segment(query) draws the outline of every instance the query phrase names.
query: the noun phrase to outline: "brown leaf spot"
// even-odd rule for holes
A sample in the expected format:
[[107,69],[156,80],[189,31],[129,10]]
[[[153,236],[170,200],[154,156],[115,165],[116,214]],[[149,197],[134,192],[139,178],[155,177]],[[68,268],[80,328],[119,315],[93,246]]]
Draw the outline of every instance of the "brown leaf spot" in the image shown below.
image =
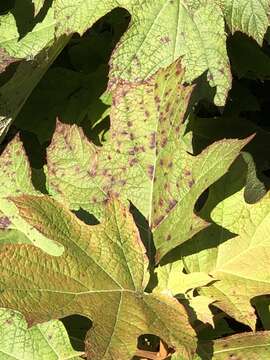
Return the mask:
[[148,176],[150,179],[151,181],[153,178],[154,170],[154,166],[152,165],[148,165],[147,170]]
[[188,184],[190,188],[194,185],[195,181],[192,179],[188,181]]
[[132,158],[129,162],[130,167],[133,167],[137,162],[138,164],[138,160],[136,158]]
[[11,224],[11,223],[8,217],[4,216],[5,217],[1,217],[0,220],[0,229],[4,229],[8,228]]
[[128,121],[127,124],[128,127],[132,127],[133,123],[130,121]]
[[170,40],[169,36],[165,36],[160,38],[160,42],[165,45],[169,43],[170,41]]
[[171,239],[171,235],[169,234],[166,239],[166,241],[170,241]]
[[163,221],[164,217],[165,216],[159,216],[156,220],[155,218],[153,225],[156,227]]
[[150,143],[149,145],[150,149],[154,149],[156,146],[156,132],[152,132],[150,135]]
[[161,101],[159,96],[156,95],[154,99],[157,104],[161,102],[159,101]]

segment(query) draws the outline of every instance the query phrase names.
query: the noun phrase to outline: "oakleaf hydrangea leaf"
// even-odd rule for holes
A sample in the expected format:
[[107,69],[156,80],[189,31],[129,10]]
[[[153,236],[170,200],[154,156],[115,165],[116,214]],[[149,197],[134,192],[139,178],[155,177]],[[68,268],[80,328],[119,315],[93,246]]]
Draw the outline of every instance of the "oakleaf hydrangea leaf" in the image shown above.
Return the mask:
[[[78,313],[93,320],[93,326],[86,335],[86,350],[88,359],[129,359],[134,355],[138,336],[149,333],[161,337],[167,344],[188,357],[195,351],[195,334],[189,323],[185,308],[171,296],[162,294],[145,294],[144,290],[149,278],[147,270],[148,263],[143,246],[131,214],[116,201],[109,202],[105,219],[101,224],[93,226],[86,225],[65,207],[49,197],[25,195],[13,199],[22,217],[46,236],[64,245],[65,251],[61,257],[50,256],[32,245],[5,245],[1,247],[1,288],[0,305],[10,308],[14,308],[23,313],[29,323],[33,324]],[[11,263],[10,259],[17,259]]]
[[[203,359],[220,360],[234,359],[236,360],[240,359],[247,360],[261,359],[259,360],[268,360],[270,355],[270,347],[269,343],[270,337],[270,331],[262,331],[255,333],[242,333],[230,336],[214,341],[214,345],[206,343],[201,349],[202,356],[195,356],[195,360]],[[171,359],[178,360],[177,355],[176,357]]]
[[208,297],[199,295],[197,296],[192,296],[188,299],[189,303],[189,304],[194,312],[194,317],[196,317],[196,320],[200,320],[201,322],[210,324],[214,328],[213,314],[212,313],[209,307],[212,303],[213,305],[213,300]]
[[0,309],[0,354],[1,360],[13,360],[11,359],[30,360],[42,359],[51,360],[78,360],[81,358],[78,356],[84,353],[75,351],[71,346],[68,335],[63,325],[60,321],[56,320],[36,325],[28,329],[26,321],[21,314],[15,311],[7,309]]
[[260,295],[269,294],[270,290],[270,281],[269,272],[267,271],[270,253],[269,229],[270,223],[269,213],[270,205],[270,192],[253,204],[246,203],[244,197],[244,188],[246,177],[246,171],[240,158],[230,172],[211,187],[209,196],[203,211],[206,217],[210,216],[213,221],[220,226],[214,225],[194,238],[193,243],[199,248],[202,243],[207,249],[201,249],[194,255],[187,256],[184,261],[189,271],[204,271],[212,275],[217,281],[202,290],[205,295],[217,301],[215,304],[235,319],[248,325],[255,329],[256,318],[254,310],[250,303],[252,298]]
[[188,274],[183,273],[183,266],[181,261],[175,261],[177,262],[170,263],[163,266],[159,266],[156,270],[157,277],[158,281],[158,286],[154,289],[160,292],[164,291],[165,292],[169,290],[173,295],[184,294],[193,289],[205,286],[214,281],[212,277],[205,273],[195,272]]
[[57,244],[46,238],[24,220],[21,218],[15,205],[8,200],[8,197],[23,194],[39,194],[31,183],[31,170],[23,145],[18,136],[16,136],[8,145],[0,157],[0,229],[15,229],[22,233],[18,238],[25,236],[37,246],[41,248],[45,251],[55,255],[61,254],[63,249]]
[[77,210],[81,207],[98,217],[102,217],[104,202],[112,194],[126,201],[130,200],[148,220],[154,236],[154,240],[157,250],[157,260],[170,250],[187,240],[208,224],[193,213],[193,209],[198,197],[214,182],[224,174],[248,140],[224,140],[214,143],[197,156],[188,155],[182,136],[185,130],[184,119],[193,87],[183,85],[184,73],[178,61],[168,68],[161,70],[146,83],[122,86],[116,93],[114,103],[111,109],[111,127],[108,140],[101,149],[89,142],[78,127],[59,123],[47,154],[47,167],[48,191],[60,201],[68,203],[71,209]]
[[213,321],[213,315],[208,306],[213,303],[213,300],[205,296],[194,296],[193,291],[208,285],[215,281],[215,279],[207,274],[202,272],[195,272],[187,274],[183,273],[183,268],[182,261],[175,261],[175,262],[160,266],[156,269],[157,281],[158,285],[154,288],[154,292],[168,293],[173,295],[182,300],[186,300],[188,304],[193,310],[190,317],[192,322],[199,320],[203,322],[208,323],[214,326]]
[[264,36],[266,32],[269,25],[269,15],[270,5],[268,0],[236,0],[238,1],[230,0],[216,0],[217,3],[222,7],[226,21],[229,27],[232,32],[240,31],[254,38],[260,44],[262,44]]

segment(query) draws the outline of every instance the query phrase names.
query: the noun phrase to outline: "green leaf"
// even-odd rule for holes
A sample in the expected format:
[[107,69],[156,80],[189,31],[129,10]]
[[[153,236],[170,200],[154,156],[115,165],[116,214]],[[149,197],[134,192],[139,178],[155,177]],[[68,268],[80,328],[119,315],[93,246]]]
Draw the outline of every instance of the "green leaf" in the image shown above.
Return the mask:
[[[193,240],[193,244],[189,243],[189,248],[197,244],[193,249],[193,253],[197,250],[196,254],[185,257],[185,262],[188,272],[199,271],[209,272],[217,281],[201,291],[206,295],[216,301],[215,305],[237,320],[255,328],[256,318],[254,310],[250,302],[253,297],[270,293],[270,281],[268,269],[268,259],[270,255],[270,246],[268,234],[270,221],[269,217],[270,201],[270,191],[258,202],[251,204],[246,203],[244,199],[244,188],[246,175],[241,158],[226,175],[211,187],[207,202],[203,210],[204,218],[210,217],[218,225],[213,225],[206,231],[200,233]],[[187,248],[181,251],[187,253]],[[198,244],[205,244],[203,248]]]
[[[86,352],[90,359],[127,359],[134,355],[138,336],[146,333],[155,334],[186,356],[190,356],[195,346],[195,334],[188,321],[186,311],[173,297],[161,294],[147,294],[143,292],[149,277],[147,270],[148,262],[137,229],[130,213],[116,201],[109,202],[105,219],[100,225],[90,226],[82,222],[66,208],[49,197],[28,196],[12,198],[22,217],[46,236],[60,242],[65,248],[64,255],[55,258],[30,245],[6,245],[1,247],[2,267],[0,304],[17,309],[23,313],[29,323],[33,324],[78,313],[91,319],[94,325],[86,335]],[[10,257],[17,260],[14,264],[9,261]]]
[[13,360],[11,359],[30,360],[42,359],[51,360],[78,360],[81,358],[78,356],[84,353],[75,351],[72,347],[67,333],[63,325],[60,321],[56,320],[36,325],[28,329],[26,321],[21,314],[15,311],[7,309],[0,309],[0,355],[2,360]]
[[19,237],[26,236],[34,244],[50,254],[59,255],[63,252],[63,248],[54,242],[45,237],[21,218],[15,205],[8,200],[8,197],[23,194],[39,194],[32,185],[31,178],[31,170],[23,145],[18,136],[16,136],[8,145],[0,157],[0,210],[3,214],[0,218],[0,227],[6,229],[10,227],[14,228],[20,232]]
[[160,71],[147,83],[123,86],[115,95],[115,100],[110,112],[111,120],[111,127],[108,141],[100,148],[89,142],[78,127],[58,123],[54,137],[47,153],[47,184],[48,192],[60,201],[67,203],[71,209],[78,210],[80,207],[92,213],[98,218],[102,218],[104,202],[112,194],[126,202],[131,201],[148,221],[153,233],[157,252],[156,259],[158,260],[166,253],[192,236],[207,225],[204,221],[194,214],[193,208],[199,196],[214,182],[225,173],[248,140],[224,140],[213,144],[196,157],[187,153],[185,144],[182,139],[186,127],[183,123],[189,100],[193,87],[183,85],[183,71],[177,61],[168,68]]
[[269,10],[270,8],[268,0],[236,0],[238,1],[230,0],[217,0],[216,2],[222,7],[225,17],[227,23],[232,33],[239,31],[243,32],[252,37],[260,44],[262,44],[264,36],[266,32],[269,25]]

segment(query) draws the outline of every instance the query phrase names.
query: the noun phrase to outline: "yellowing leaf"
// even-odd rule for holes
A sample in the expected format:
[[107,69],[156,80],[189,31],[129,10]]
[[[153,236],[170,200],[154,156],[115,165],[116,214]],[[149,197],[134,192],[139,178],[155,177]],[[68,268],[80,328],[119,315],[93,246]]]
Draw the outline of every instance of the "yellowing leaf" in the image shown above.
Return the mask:
[[[23,218],[47,237],[59,242],[65,247],[65,253],[59,257],[53,257],[30,245],[5,245],[1,247],[1,291],[0,302],[1,306],[15,308],[22,312],[29,323],[33,324],[78,313],[93,320],[93,327],[86,335],[86,351],[89,359],[129,359],[134,355],[138,336],[149,333],[159,336],[170,346],[189,356],[193,353],[195,344],[195,334],[188,321],[186,311],[173,297],[160,294],[147,294],[143,292],[149,277],[147,271],[148,262],[136,227],[130,214],[116,201],[109,203],[105,219],[101,224],[94,226],[86,225],[64,207],[48,197],[26,196],[12,198]],[[10,258],[16,260],[11,263]]]

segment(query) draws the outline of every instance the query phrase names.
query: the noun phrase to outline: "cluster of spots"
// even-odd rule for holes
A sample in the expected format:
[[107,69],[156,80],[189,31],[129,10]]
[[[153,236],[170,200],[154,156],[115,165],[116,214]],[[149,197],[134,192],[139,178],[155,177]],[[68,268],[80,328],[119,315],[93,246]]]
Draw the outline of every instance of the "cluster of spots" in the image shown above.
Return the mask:
[[160,40],[161,44],[165,45],[169,44],[171,40],[169,36],[164,36],[160,38]]

